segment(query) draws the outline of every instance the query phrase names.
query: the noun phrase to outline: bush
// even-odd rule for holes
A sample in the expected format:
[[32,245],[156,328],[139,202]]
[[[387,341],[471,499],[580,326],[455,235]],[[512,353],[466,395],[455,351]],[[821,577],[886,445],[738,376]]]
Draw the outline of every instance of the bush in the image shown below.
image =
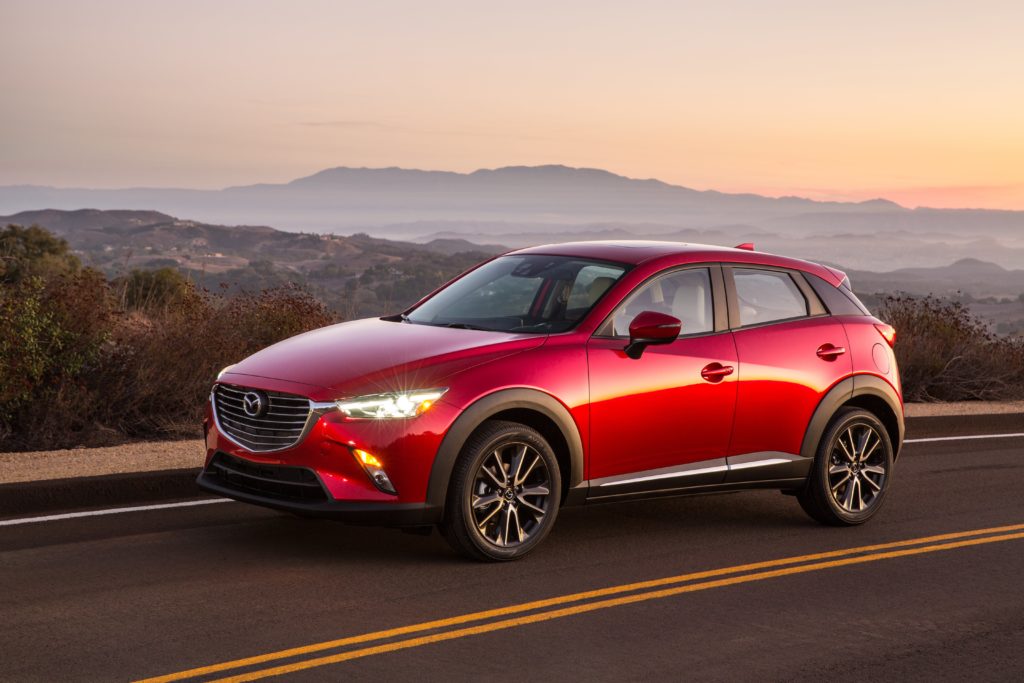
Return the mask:
[[29,277],[38,276],[47,277],[75,272],[81,267],[78,258],[71,253],[66,241],[55,236],[36,225],[26,228],[16,225],[9,225],[0,232],[0,283],[15,284]]
[[187,281],[165,305],[122,310],[116,306],[115,288],[96,271],[87,270],[46,283],[40,278],[30,278],[15,286],[4,286],[0,300],[0,436],[4,450],[66,447],[110,443],[129,437],[172,437],[197,436],[204,402],[218,370],[282,339],[335,321],[329,311],[306,291],[293,286],[230,297],[200,290]]
[[228,297],[211,294],[191,287],[179,303],[154,316],[130,316],[118,330],[102,376],[105,392],[119,407],[108,416],[107,424],[126,434],[137,436],[195,434],[201,419],[202,407],[218,371],[275,342],[334,322],[334,318],[324,306],[304,290],[291,286]]
[[901,295],[884,297],[878,315],[897,329],[896,357],[899,363],[905,399],[911,401],[1002,400],[1024,398],[1024,340],[996,336],[981,319],[972,316],[961,301]]
[[127,310],[138,310],[156,312],[179,305],[187,296],[190,288],[189,282],[176,268],[162,267],[154,270],[133,270],[127,275],[117,279],[112,283],[119,296],[122,307]]
[[0,435],[4,444],[68,442],[90,428],[91,379],[96,376],[113,329],[113,308],[109,290],[104,275],[92,270],[83,270],[46,281],[34,275],[15,285],[5,285],[0,292]]

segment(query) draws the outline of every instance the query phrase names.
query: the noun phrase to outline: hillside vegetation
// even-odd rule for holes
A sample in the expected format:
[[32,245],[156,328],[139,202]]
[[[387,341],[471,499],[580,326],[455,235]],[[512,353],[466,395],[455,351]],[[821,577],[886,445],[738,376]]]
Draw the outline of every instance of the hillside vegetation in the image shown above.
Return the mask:
[[24,225],[38,224],[64,240],[84,265],[100,270],[109,278],[123,277],[135,270],[175,269],[199,286],[218,291],[255,293],[291,283],[309,291],[339,315],[350,319],[403,309],[441,283],[486,258],[506,249],[496,245],[478,245],[462,240],[443,239],[420,244],[379,239],[363,234],[348,236],[291,233],[264,226],[225,226],[180,219],[154,211],[81,209],[74,211],[30,211],[9,218]]
[[[267,260],[214,274],[168,266],[114,271],[114,275],[84,265],[65,240],[37,226],[27,228],[11,225],[0,232],[0,451],[113,443],[127,438],[196,436],[206,395],[219,369],[281,339],[357,315],[378,315],[399,310],[486,255],[478,252],[442,254],[358,235],[339,242],[315,242],[327,257],[307,259],[325,265],[305,271],[283,271]],[[887,297],[879,316],[896,326],[900,337],[896,347],[908,400],[1004,399],[1024,397],[1024,342],[994,335],[959,302],[925,297]],[[358,251],[370,262],[357,272],[347,270],[338,252]],[[211,289],[204,287],[239,270],[239,279]],[[313,236],[294,236],[298,243]]]

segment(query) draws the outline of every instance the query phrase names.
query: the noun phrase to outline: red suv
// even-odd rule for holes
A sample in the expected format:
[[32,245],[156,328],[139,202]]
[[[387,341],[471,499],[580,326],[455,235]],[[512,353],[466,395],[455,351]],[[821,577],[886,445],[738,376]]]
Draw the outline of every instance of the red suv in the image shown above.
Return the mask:
[[525,555],[543,540],[564,505],[753,488],[774,488],[796,496],[806,513],[829,525],[862,523],[878,511],[888,490],[904,430],[902,398],[894,353],[894,330],[873,317],[853,294],[843,273],[829,267],[740,248],[646,242],[589,242],[528,248],[489,260],[440,288],[400,315],[343,323],[303,334],[265,349],[222,372],[212,390],[205,423],[208,454],[199,485],[223,496],[310,516],[326,516],[354,522],[426,529],[438,524],[453,547],[478,560],[511,560]]

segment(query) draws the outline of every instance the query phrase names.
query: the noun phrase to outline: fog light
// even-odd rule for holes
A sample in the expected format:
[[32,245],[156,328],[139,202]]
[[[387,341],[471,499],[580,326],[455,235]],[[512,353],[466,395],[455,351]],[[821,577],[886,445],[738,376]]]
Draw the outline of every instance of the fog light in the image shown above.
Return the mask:
[[353,453],[361,465],[375,485],[379,490],[393,495],[397,495],[397,491],[383,468],[383,464],[377,457],[370,453],[360,449],[353,449]]

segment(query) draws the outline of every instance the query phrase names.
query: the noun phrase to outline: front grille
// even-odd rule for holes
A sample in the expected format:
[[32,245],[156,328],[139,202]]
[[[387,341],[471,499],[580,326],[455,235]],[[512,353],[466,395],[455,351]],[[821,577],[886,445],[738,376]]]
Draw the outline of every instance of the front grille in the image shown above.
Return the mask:
[[[309,399],[289,394],[250,389],[231,385],[220,384],[215,387],[213,397],[217,420],[222,430],[238,444],[253,452],[268,452],[286,449],[297,443],[303,435],[311,410]],[[256,394],[262,403],[261,410],[255,415],[247,414],[243,398],[250,394]]]
[[328,497],[319,480],[312,470],[303,467],[268,465],[252,462],[219,452],[214,455],[206,471],[225,487],[236,491],[254,493],[270,498],[282,500],[308,502],[327,502]]

